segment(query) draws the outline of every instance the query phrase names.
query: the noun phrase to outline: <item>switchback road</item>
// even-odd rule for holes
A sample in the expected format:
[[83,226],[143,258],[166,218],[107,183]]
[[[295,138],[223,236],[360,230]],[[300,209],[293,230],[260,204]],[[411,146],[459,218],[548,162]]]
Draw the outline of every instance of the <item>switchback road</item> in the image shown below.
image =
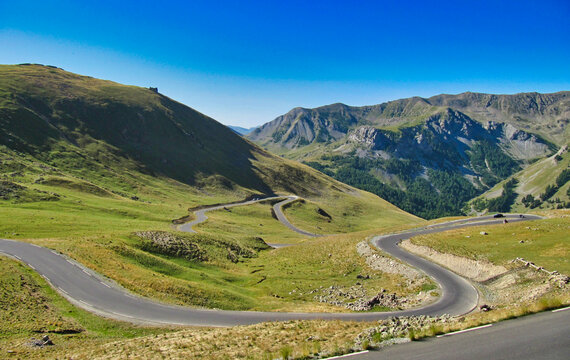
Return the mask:
[[[373,242],[393,256],[411,263],[437,280],[442,288],[443,294],[439,300],[423,308],[391,312],[343,313],[294,313],[272,312],[230,311],[191,308],[164,304],[153,300],[136,296],[98,274],[52,250],[31,244],[17,241],[0,239],[0,251],[13,257],[27,264],[40,274],[56,289],[71,302],[77,306],[107,317],[138,323],[170,324],[208,326],[229,326],[262,322],[301,319],[324,319],[365,320],[370,321],[387,318],[391,316],[402,316],[423,314],[428,315],[439,315],[443,314],[458,315],[469,311],[475,306],[477,293],[468,282],[450,271],[400,249],[396,244],[403,239],[420,234],[444,231],[454,228],[484,224],[495,224],[503,221],[489,217],[462,220],[430,227],[413,230],[398,234],[376,237]],[[511,216],[512,222],[539,218],[531,215],[521,218]]]

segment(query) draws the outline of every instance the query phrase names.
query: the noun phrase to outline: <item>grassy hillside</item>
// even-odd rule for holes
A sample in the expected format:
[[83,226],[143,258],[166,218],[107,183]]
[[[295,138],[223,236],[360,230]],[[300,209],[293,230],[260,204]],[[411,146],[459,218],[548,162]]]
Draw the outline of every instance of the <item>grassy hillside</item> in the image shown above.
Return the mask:
[[[468,210],[481,211],[485,210],[507,212],[524,212],[533,209],[553,209],[570,207],[570,153],[568,153],[567,146],[563,146],[556,154],[536,162],[499,183],[469,203]],[[512,184],[512,190],[508,190],[508,184]]]
[[[424,245],[444,253],[449,253],[476,260],[486,260],[500,266],[512,267],[511,261],[517,257],[521,257],[551,271],[555,270],[566,275],[570,274],[570,262],[568,258],[570,251],[570,237],[567,233],[570,229],[568,218],[570,214],[570,210],[555,210],[542,213],[548,218],[527,223],[511,223],[494,226],[473,227],[450,231],[435,235],[424,235],[413,238],[412,242],[419,245]],[[481,235],[480,231],[485,231],[489,235]]]
[[[338,232],[403,226],[422,222],[377,197],[342,184],[306,166],[269,154],[212,119],[149,89],[128,86],[69,73],[57,68],[34,65],[0,66],[0,237],[18,239],[54,248],[114,280],[135,293],[173,303],[229,309],[310,309],[315,307],[311,299],[278,298],[270,296],[288,282],[284,277],[258,287],[259,276],[250,266],[269,263],[267,246],[262,242],[306,242],[273,219],[268,205],[232,209],[232,213],[211,220],[199,228],[200,234],[191,235],[177,234],[171,221],[188,214],[188,209],[201,205],[237,201],[253,194],[293,193],[306,198],[309,213],[316,206],[325,209],[332,217],[328,230]],[[292,270],[293,276],[307,276],[310,266]],[[301,225],[316,227],[322,219],[310,218]],[[349,264],[359,262],[357,254],[346,256]],[[377,284],[397,284],[397,280],[379,279]],[[333,264],[320,264],[331,272]],[[293,210],[290,215],[293,221],[299,218]],[[332,307],[320,306],[324,311]]]

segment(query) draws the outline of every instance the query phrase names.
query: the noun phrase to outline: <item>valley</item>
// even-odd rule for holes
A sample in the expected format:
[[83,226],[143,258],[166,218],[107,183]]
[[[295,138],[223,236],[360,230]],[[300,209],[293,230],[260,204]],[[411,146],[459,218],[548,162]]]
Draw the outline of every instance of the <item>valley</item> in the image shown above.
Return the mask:
[[[498,95],[474,93],[465,93],[457,95],[440,95],[427,98],[413,97],[370,106],[354,107],[341,104],[334,104],[311,109],[297,108],[254,130],[247,137],[264,148],[291,159],[300,161],[340,181],[376,194],[405,210],[426,219],[472,213],[467,204],[470,200],[492,188],[498,183],[559,152],[563,155],[568,144],[568,118],[570,100],[568,91],[550,94],[524,93],[513,95]],[[510,203],[495,211],[530,208],[521,202],[522,195],[515,204]],[[557,203],[568,201],[567,194],[561,194]],[[481,211],[489,208],[480,201],[477,211]],[[552,208],[552,203],[541,201],[540,206]]]
[[[250,356],[236,336],[243,337],[255,350],[253,358],[286,356],[317,358],[376,346],[396,338],[415,339],[569,304],[567,216],[568,191],[567,113],[568,93],[501,96],[478,94],[407,99],[361,108],[337,104],[316,109],[296,109],[242,137],[215,120],[152,89],[125,85],[75,74],[51,66],[25,64],[0,66],[0,239],[0,251],[13,257],[0,256],[2,299],[0,346],[16,358],[114,358],[120,354],[133,354],[133,341],[145,344],[140,356],[159,357],[161,347],[178,343],[181,351],[171,356],[218,358],[220,348],[237,359]],[[496,279],[472,277],[453,263],[438,263],[445,254],[459,264],[475,261],[504,269]],[[513,261],[519,257],[562,275],[554,282]],[[390,335],[377,329],[379,321],[390,328],[395,316],[408,320],[409,327]],[[35,349],[26,343],[39,335],[51,337],[57,346]],[[513,304],[513,294],[533,294]],[[489,211],[514,214],[477,216]],[[228,346],[211,339],[220,335]],[[524,122],[523,115],[537,120]]]

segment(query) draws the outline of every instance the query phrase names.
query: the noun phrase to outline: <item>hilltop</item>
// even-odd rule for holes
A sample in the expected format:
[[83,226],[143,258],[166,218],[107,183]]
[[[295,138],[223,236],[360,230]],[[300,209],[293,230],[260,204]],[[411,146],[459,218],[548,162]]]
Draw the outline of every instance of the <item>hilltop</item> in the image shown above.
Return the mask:
[[492,187],[499,182],[536,161],[551,156],[570,139],[568,124],[570,116],[570,91],[551,94],[525,93],[513,95],[497,95],[473,93],[454,95],[440,95],[429,98],[413,97],[370,106],[353,107],[342,104],[334,104],[312,109],[296,108],[253,131],[247,137],[265,148],[289,158],[301,161],[343,182],[375,193],[409,212],[427,218],[462,214],[461,209],[465,202]]
[[[212,220],[201,226],[198,234],[179,234],[173,227],[173,220],[190,216],[189,209],[211,204],[227,203],[270,194],[295,194],[304,198],[285,211],[293,223],[300,221],[321,234],[394,228],[422,221],[375,196],[343,184],[307,166],[270,154],[216,121],[151,89],[124,85],[75,74],[53,67],[37,65],[0,66],[0,234],[2,238],[26,240],[55,249],[114,280],[135,293],[174,303],[232,309],[293,309],[314,306],[309,302],[292,303],[289,299],[271,297],[272,293],[283,294],[288,280],[279,278],[257,287],[258,273],[247,267],[270,248],[263,242],[302,243],[306,238],[291,231],[273,218],[270,203],[211,214]],[[288,273],[288,278],[310,274],[313,268],[310,257],[306,266],[297,258],[298,270]],[[174,243],[163,249],[149,245],[149,239],[166,239]],[[334,277],[340,270],[326,264]],[[351,252],[339,254],[344,259],[355,257]],[[345,243],[336,238],[330,245]]]

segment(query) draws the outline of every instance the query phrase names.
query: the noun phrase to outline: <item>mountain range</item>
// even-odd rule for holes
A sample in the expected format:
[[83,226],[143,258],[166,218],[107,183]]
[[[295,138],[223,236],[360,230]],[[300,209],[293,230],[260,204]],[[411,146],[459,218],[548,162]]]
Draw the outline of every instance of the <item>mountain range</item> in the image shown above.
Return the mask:
[[341,181],[377,194],[407,211],[426,218],[462,214],[467,201],[536,161],[550,156],[570,141],[570,91],[549,94],[525,93],[510,95],[496,95],[467,92],[457,95],[440,95],[427,98],[413,97],[370,106],[354,107],[339,103],[312,109],[296,108],[254,130],[247,137],[265,148],[289,158],[304,162]]

